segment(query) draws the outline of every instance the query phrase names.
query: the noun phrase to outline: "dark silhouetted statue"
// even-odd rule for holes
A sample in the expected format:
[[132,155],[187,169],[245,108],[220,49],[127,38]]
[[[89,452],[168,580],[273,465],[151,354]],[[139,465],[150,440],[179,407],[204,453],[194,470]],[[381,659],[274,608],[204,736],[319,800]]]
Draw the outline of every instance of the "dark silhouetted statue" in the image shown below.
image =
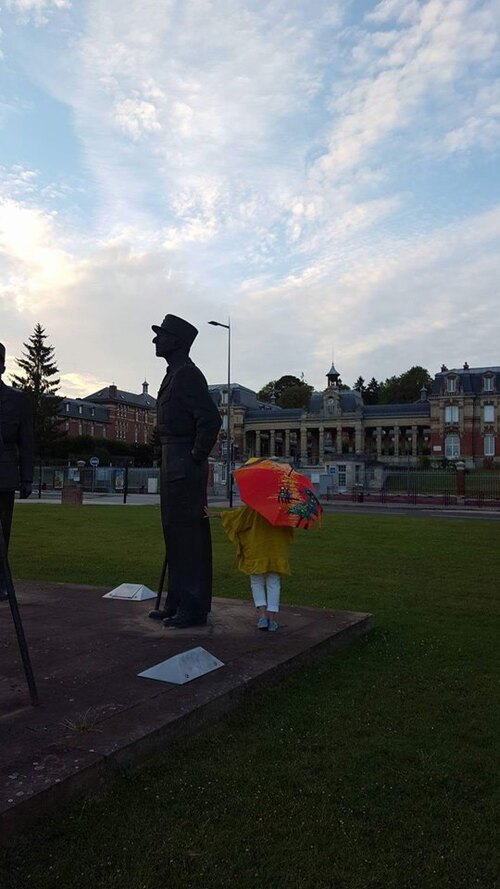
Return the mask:
[[164,609],[151,612],[150,617],[162,619],[165,625],[179,628],[205,624],[211,607],[212,585],[212,556],[210,526],[205,513],[207,501],[208,457],[216,441],[221,424],[219,412],[210,395],[205,378],[189,357],[190,348],[199,331],[180,317],[168,314],[160,326],[153,326],[156,355],[167,360],[168,369],[158,393],[157,412],[158,431],[162,446],[161,489],[161,512],[168,568],[168,593]]
[[7,386],[1,381],[1,377],[5,370],[5,348],[0,342],[0,520],[6,545],[8,549],[11,529],[15,490],[19,489],[21,499],[26,499],[32,493],[33,473],[33,427],[29,400],[25,393]]

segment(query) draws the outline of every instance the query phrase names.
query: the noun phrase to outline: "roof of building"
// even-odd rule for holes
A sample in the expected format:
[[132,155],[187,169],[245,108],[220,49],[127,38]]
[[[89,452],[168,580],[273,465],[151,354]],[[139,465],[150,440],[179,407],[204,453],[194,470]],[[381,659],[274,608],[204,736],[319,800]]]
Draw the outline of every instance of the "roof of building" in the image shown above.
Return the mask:
[[63,398],[59,408],[59,414],[67,418],[82,420],[90,420],[100,422],[108,422],[109,418],[107,409],[104,405],[93,403],[85,399],[77,399]]
[[300,419],[303,413],[303,409],[280,408],[275,405],[266,405],[256,409],[249,409],[245,415],[247,420],[266,420],[277,419],[281,420],[290,419]]
[[147,409],[154,409],[156,406],[156,399],[150,395],[143,392],[139,394],[131,393],[127,391],[118,389],[112,386],[108,386],[88,396],[82,400],[104,403],[123,403],[135,407],[139,407]]
[[369,405],[364,405],[363,414],[366,417],[407,416],[430,416],[430,405],[428,401],[419,401],[412,403],[379,404]]
[[495,380],[494,387],[496,392],[500,391],[500,367],[496,366],[489,367],[467,368],[453,368],[447,369],[436,374],[434,378],[430,395],[435,397],[446,393],[446,379],[450,376],[459,376],[459,394],[478,395],[484,393],[483,381],[483,377],[488,374],[492,374]]
[[[231,403],[235,405],[239,405],[251,409],[256,409],[265,404],[259,401],[255,392],[249,388],[237,383],[231,383],[230,387],[232,396]],[[221,405],[221,392],[227,392],[227,381],[226,383],[212,384],[208,387],[213,400],[217,405]],[[271,404],[269,407],[273,407]]]
[[332,362],[331,368],[330,369],[326,375],[328,377],[337,377],[337,379],[340,375]]

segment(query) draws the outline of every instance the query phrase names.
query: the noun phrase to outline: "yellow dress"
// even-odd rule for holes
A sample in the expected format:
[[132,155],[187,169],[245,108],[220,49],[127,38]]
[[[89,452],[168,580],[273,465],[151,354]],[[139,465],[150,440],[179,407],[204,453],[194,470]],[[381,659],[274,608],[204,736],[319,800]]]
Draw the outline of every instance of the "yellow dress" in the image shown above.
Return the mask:
[[223,512],[221,518],[224,529],[229,539],[237,546],[237,568],[245,574],[264,574],[268,573],[291,574],[288,559],[288,549],[293,537],[293,528],[287,527],[276,527],[272,525],[256,511],[247,506]]

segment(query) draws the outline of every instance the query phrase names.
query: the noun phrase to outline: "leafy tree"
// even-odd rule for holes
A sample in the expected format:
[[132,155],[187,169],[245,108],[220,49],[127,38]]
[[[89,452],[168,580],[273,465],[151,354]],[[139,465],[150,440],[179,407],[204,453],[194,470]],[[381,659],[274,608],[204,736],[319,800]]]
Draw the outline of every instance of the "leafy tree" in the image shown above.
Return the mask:
[[257,398],[261,401],[269,403],[274,399],[276,404],[281,407],[307,407],[313,387],[307,384],[304,380],[292,375],[285,375],[275,381],[269,381],[257,394]]
[[12,376],[11,380],[14,387],[24,390],[30,399],[33,417],[35,453],[41,461],[50,450],[51,445],[63,435],[60,428],[62,419],[57,415],[62,398],[56,395],[60,382],[57,365],[54,360],[54,347],[46,345],[47,336],[43,327],[38,322],[28,342],[23,344],[25,350],[22,358],[15,360],[23,373]]
[[101,438],[95,438],[89,435],[65,436],[52,444],[50,455],[52,464],[82,459],[88,462],[91,456],[98,456],[101,466],[105,466],[117,458],[129,457],[133,458],[135,466],[150,466],[154,458],[154,452],[151,444],[141,443],[132,443]]
[[394,376],[387,378],[381,386],[379,397],[379,403],[411,403],[420,400],[420,391],[423,386],[429,389],[432,384],[432,379],[427,369],[420,366],[415,366],[398,376]]
[[279,400],[279,406],[282,408],[298,408],[307,409],[313,389],[313,387],[306,384],[303,384],[299,386],[290,386],[283,390]]
[[364,394],[365,390],[365,381],[363,377],[359,376],[354,384],[353,389],[358,391],[362,394]]
[[365,388],[363,392],[363,399],[365,404],[377,404],[379,400],[379,396],[381,385],[373,376]]

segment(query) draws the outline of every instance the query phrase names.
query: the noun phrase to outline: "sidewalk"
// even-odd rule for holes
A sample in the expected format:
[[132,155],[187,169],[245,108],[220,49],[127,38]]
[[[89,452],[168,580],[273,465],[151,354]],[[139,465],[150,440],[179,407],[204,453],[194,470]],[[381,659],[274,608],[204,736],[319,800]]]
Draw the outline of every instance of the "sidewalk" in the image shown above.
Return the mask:
[[[428,503],[419,504],[399,502],[378,502],[332,501],[321,498],[321,503],[326,513],[338,512],[362,514],[396,514],[417,515],[421,514],[463,517],[476,517],[500,519],[500,507],[487,505],[479,507],[452,504],[448,505]],[[160,506],[160,495],[128,494],[126,504],[123,503],[123,494],[119,493],[112,494],[85,492],[83,505]],[[19,505],[45,503],[60,505],[61,499],[60,491],[44,491],[40,500],[35,493],[27,500],[16,500]],[[211,507],[228,509],[228,501],[225,497],[209,495],[208,500]],[[233,500],[233,509],[241,506],[243,501],[235,494]]]

